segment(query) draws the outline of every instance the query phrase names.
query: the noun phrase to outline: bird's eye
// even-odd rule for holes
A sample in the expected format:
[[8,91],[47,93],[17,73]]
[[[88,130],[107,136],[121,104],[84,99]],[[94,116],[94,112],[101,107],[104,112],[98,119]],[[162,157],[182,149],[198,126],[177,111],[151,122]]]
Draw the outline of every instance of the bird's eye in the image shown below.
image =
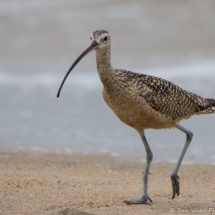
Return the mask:
[[107,41],[107,37],[108,36],[104,37],[104,41]]
[[92,37],[90,37],[90,40],[92,40]]

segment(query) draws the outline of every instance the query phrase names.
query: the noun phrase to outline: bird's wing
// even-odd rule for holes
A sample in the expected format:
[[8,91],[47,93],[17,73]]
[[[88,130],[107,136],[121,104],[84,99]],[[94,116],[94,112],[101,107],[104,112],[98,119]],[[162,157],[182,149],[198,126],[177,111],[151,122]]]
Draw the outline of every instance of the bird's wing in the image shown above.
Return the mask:
[[195,94],[188,92],[184,90],[178,86],[170,82],[163,79],[151,76],[145,75],[140,74],[138,84],[143,85],[149,89],[141,94],[141,91],[139,96],[143,96],[150,107],[162,114],[169,116],[175,119],[179,117],[187,116],[203,110],[208,108],[209,104],[208,100],[201,97]]
[[[134,87],[136,92],[143,99],[144,99],[151,108],[166,116],[172,117],[174,119],[191,115],[196,114],[203,112],[209,108],[212,104],[211,99],[205,99],[195,94],[188,92],[184,90],[180,87],[166,80],[156,77],[138,73],[134,73],[129,71],[118,69],[120,70],[115,70],[116,74],[118,77],[120,82],[123,83],[123,86],[128,84]],[[129,87],[124,87],[129,89]]]

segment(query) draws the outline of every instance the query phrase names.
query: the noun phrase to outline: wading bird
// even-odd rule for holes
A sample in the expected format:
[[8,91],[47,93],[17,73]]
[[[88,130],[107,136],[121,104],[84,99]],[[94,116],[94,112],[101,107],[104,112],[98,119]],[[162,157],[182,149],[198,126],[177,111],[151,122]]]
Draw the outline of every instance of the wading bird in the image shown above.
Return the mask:
[[152,152],[148,144],[144,133],[145,129],[156,129],[177,128],[186,134],[187,139],[176,166],[171,176],[173,192],[172,199],[175,198],[175,194],[179,195],[179,181],[178,170],[188,147],[193,137],[193,133],[178,124],[181,120],[189,118],[194,115],[207,114],[215,113],[215,99],[206,99],[192,93],[186,91],[174,84],[163,79],[143,74],[134,73],[129,71],[118,69],[114,69],[111,64],[111,41],[110,34],[105,30],[98,30],[93,32],[90,38],[92,41],[91,45],[81,54],[71,66],[62,82],[57,95],[58,98],[63,85],[70,72],[81,59],[89,53],[94,50],[96,51],[96,60],[98,73],[103,86],[103,97],[105,101],[119,119],[124,123],[135,129],[140,135],[146,150],[146,164],[143,179],[143,194],[141,199],[137,200],[126,200],[125,203],[130,204],[147,204],[152,201],[147,192],[147,185],[149,169],[153,156]]

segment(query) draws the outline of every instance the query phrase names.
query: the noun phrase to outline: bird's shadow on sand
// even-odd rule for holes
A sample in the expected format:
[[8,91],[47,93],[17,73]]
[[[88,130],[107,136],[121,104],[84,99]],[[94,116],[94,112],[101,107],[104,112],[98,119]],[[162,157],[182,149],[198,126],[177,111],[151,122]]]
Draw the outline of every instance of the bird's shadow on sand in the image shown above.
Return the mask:
[[96,215],[94,214],[93,214],[83,211],[72,209],[66,209],[58,213],[58,215]]

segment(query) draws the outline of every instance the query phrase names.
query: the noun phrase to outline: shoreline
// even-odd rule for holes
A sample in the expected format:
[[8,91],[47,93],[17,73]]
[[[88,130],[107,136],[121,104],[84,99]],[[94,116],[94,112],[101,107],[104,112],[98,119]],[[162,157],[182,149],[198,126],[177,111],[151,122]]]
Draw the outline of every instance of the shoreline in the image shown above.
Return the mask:
[[180,196],[171,201],[172,191],[170,176],[176,164],[166,163],[152,163],[150,170],[148,189],[149,195],[153,202],[151,205],[125,205],[122,200],[135,199],[140,198],[142,194],[142,179],[145,163],[138,162],[120,157],[113,157],[105,155],[95,155],[63,154],[43,153],[37,152],[33,153],[21,152],[0,152],[0,164],[1,168],[0,181],[0,189],[1,193],[0,204],[0,214],[74,214],[75,210],[88,212],[94,214],[142,214],[146,213],[157,214],[163,214],[170,213],[170,209],[174,209],[176,214],[182,213],[191,214],[194,209],[202,210],[206,208],[209,214],[209,208],[215,208],[215,186],[214,182],[215,170],[215,165],[181,165],[180,172]]

